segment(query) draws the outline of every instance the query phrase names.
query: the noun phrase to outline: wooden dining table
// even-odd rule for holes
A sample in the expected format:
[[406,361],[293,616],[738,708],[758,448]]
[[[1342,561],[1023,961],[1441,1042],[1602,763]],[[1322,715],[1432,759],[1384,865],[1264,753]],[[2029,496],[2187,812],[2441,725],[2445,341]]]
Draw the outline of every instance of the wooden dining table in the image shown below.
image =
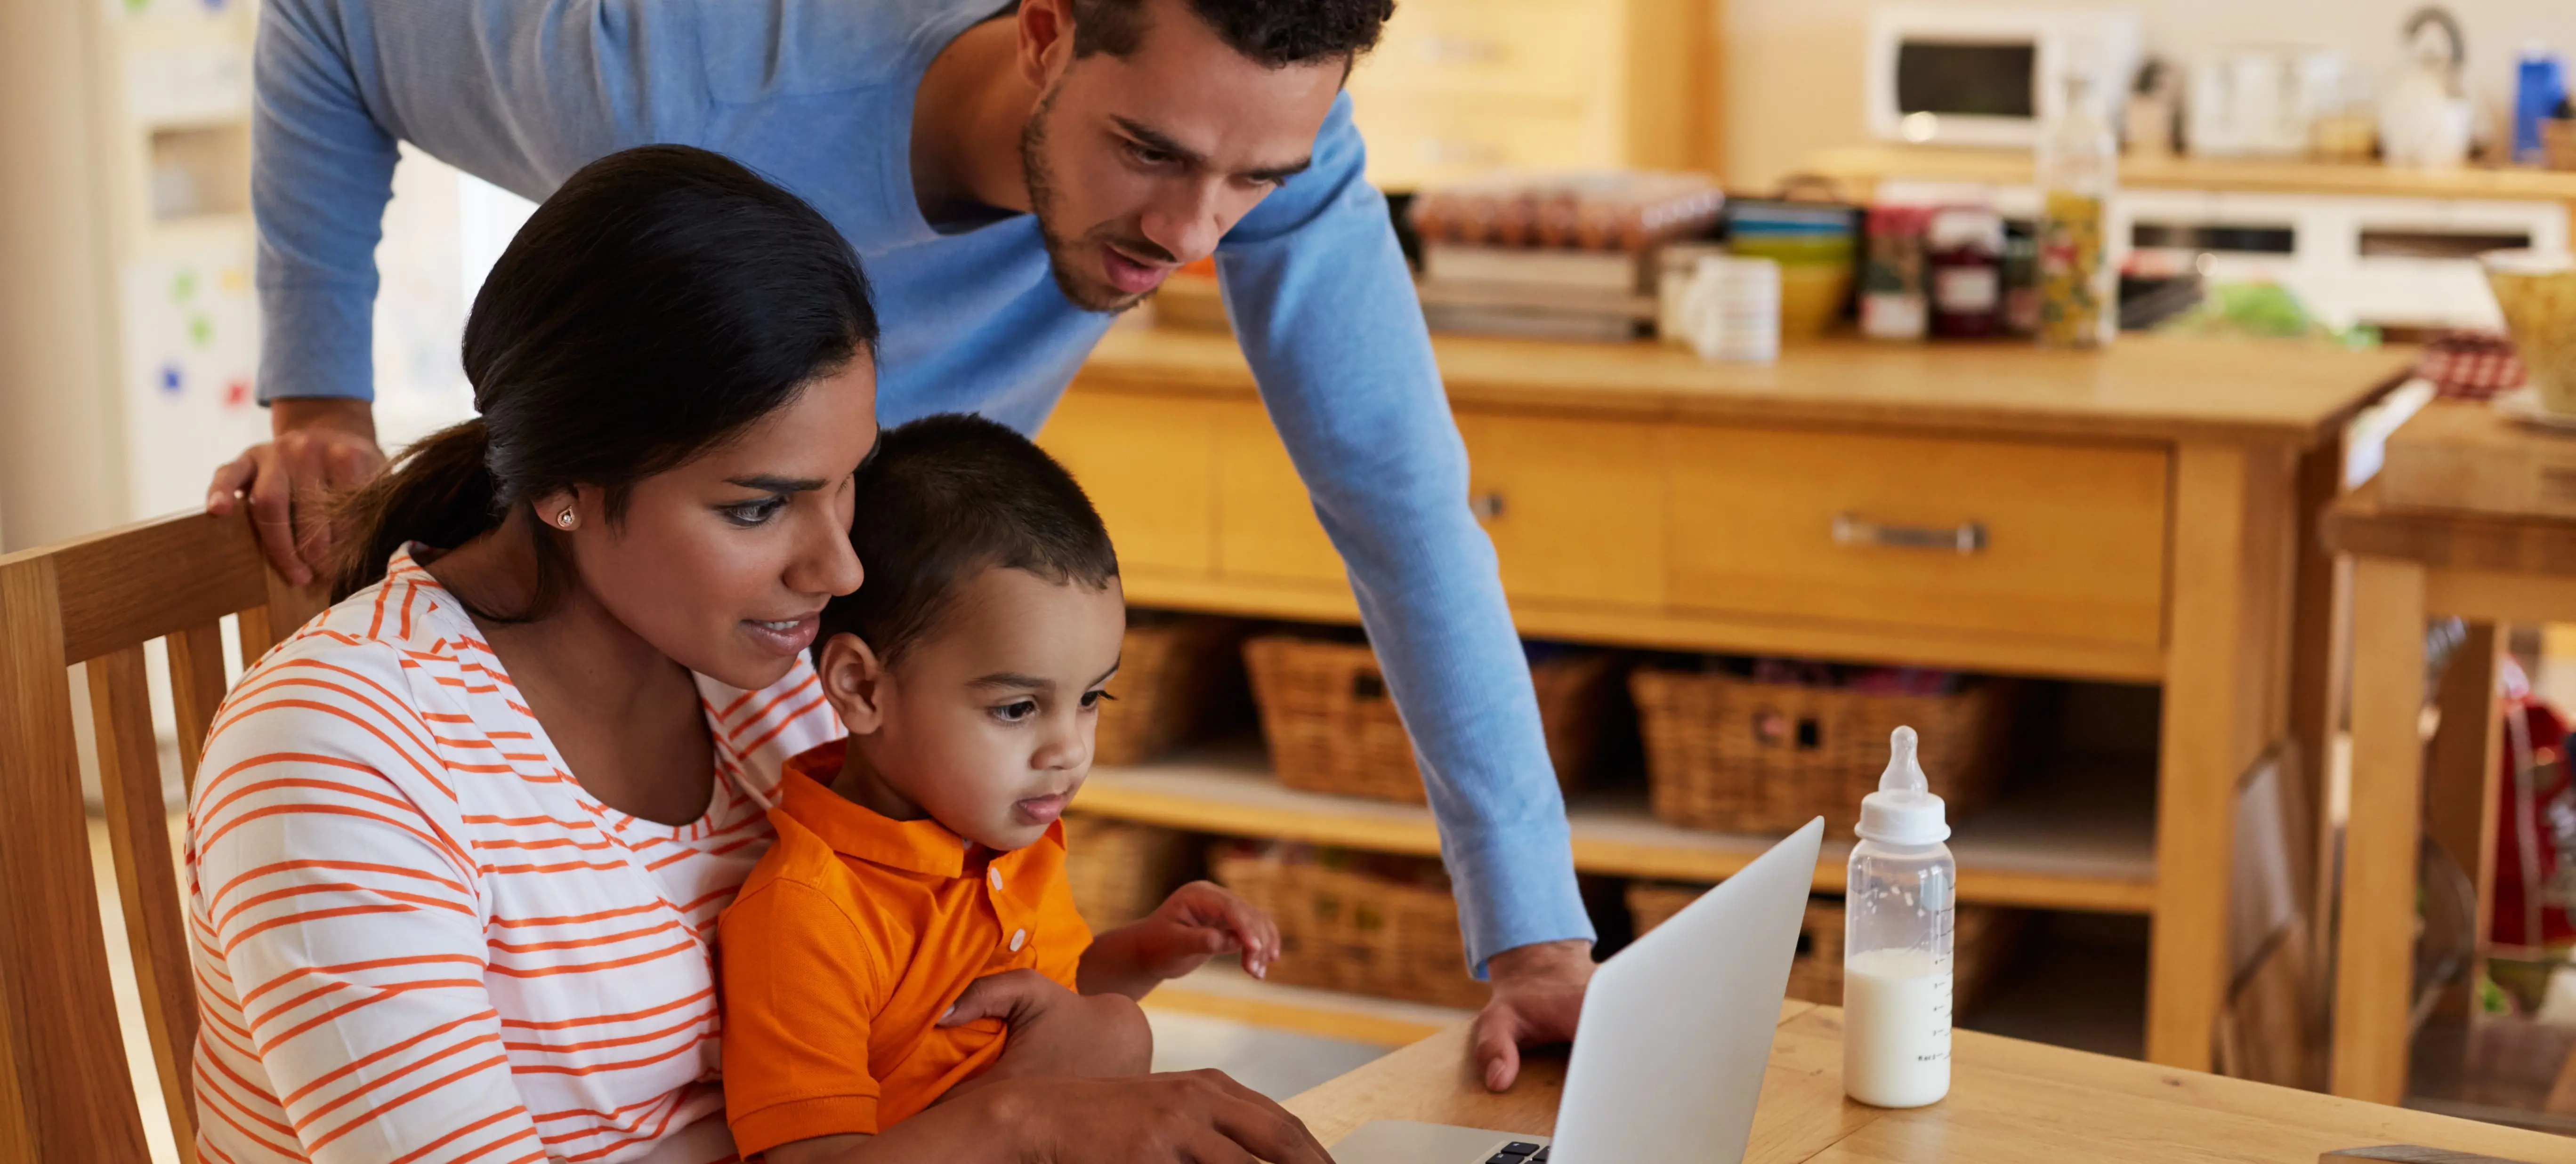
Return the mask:
[[[1872,1108],[1844,1098],[1841,1085],[1842,1022],[1839,1008],[1784,1002],[1744,1164],[1889,1164],[1953,1160],[1981,1164],[2215,1164],[2229,1161],[2309,1164],[2328,1153],[2388,1145],[2408,1145],[2537,1164],[2576,1163],[2575,1139],[1965,1031],[1954,1034],[1952,1091],[1934,1106],[1901,1111]],[[1328,1147],[1371,1119],[1408,1119],[1546,1136],[1552,1127],[1565,1076],[1563,1056],[1534,1057],[1510,1093],[1487,1093],[1469,1065],[1466,1025],[1460,1023],[1286,1101]]]

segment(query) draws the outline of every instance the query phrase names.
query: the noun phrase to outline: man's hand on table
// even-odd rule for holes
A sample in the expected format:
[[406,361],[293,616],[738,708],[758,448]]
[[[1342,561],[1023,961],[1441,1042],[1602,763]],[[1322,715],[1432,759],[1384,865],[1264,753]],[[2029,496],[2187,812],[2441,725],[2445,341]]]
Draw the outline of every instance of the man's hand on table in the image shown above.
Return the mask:
[[327,521],[327,495],[364,484],[384,468],[386,460],[376,441],[370,403],[363,400],[335,398],[285,398],[271,401],[273,440],[253,447],[216,471],[205,502],[208,513],[229,515],[245,498],[262,544],[277,571],[297,586],[308,584],[332,557],[332,534]]
[[1519,1077],[1521,1048],[1568,1042],[1573,1038],[1585,991],[1594,969],[1588,940],[1573,939],[1516,947],[1490,957],[1486,965],[1493,995],[1474,1021],[1470,1041],[1480,1075],[1489,1091],[1507,1091]]

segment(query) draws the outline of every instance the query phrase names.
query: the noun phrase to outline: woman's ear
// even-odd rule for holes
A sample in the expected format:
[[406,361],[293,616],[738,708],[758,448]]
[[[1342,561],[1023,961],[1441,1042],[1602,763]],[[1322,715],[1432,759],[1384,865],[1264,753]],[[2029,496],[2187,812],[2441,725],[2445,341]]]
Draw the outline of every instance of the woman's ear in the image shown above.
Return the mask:
[[824,642],[816,668],[825,697],[835,709],[849,733],[855,736],[874,734],[885,722],[886,672],[874,651],[855,634],[841,633]]
[[579,494],[576,488],[566,487],[530,499],[528,503],[532,514],[540,525],[558,532],[571,532],[579,528],[582,522],[579,506]]

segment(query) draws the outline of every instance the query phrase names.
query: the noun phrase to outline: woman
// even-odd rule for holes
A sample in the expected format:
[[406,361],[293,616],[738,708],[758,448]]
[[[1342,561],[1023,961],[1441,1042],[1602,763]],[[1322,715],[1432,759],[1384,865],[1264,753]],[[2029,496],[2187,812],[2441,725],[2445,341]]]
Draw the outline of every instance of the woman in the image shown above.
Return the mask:
[[[191,803],[188,863],[201,1027],[194,1074],[202,1159],[217,1161],[579,1160],[693,1162],[732,1158],[723,1126],[709,942],[715,918],[771,838],[764,810],[782,759],[840,732],[802,657],[824,600],[862,582],[849,542],[851,473],[873,445],[875,316],[855,256],[810,207],[716,154],[649,146],[594,162],[540,207],[491,272],[466,327],[463,356],[481,418],[431,436],[350,503],[340,602],[245,674],[220,714]],[[1105,1081],[1038,1078],[1060,1048],[1033,1026],[1011,1078],[906,1124],[875,1146],[921,1159],[1325,1159],[1293,1117],[1214,1074]]]

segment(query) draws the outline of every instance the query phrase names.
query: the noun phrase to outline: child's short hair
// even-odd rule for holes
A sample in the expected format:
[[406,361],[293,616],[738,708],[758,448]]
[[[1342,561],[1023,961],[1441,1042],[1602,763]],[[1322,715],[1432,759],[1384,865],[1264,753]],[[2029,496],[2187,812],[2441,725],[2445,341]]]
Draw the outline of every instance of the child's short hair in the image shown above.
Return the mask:
[[855,474],[852,543],[865,573],[861,588],[826,604],[813,650],[818,662],[823,645],[839,633],[856,633],[888,666],[935,627],[961,582],[986,568],[1022,569],[1050,582],[1102,588],[1119,575],[1115,552],[1101,518],[1071,475],[1033,442],[1001,424],[970,414],[944,414],[916,420],[883,432],[873,455]]

